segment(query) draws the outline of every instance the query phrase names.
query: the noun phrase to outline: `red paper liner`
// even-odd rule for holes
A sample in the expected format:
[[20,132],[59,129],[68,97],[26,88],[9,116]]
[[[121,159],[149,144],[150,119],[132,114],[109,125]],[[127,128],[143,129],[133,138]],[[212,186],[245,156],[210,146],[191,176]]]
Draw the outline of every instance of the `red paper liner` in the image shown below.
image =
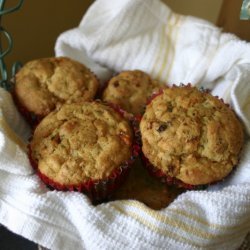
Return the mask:
[[156,178],[169,186],[174,186],[188,190],[203,190],[212,185],[214,185],[224,181],[228,178],[233,175],[236,169],[237,165],[238,164],[234,165],[230,173],[226,176],[223,179],[206,184],[193,185],[185,183],[178,179],[174,177],[169,176],[159,169],[154,166],[142,152],[141,155],[141,156],[144,168],[146,168],[148,172],[152,177]]
[[151,176],[156,178],[167,185],[171,186],[175,186],[179,188],[182,188],[188,190],[200,190],[205,188],[209,185],[193,185],[185,183],[178,179],[174,177],[172,177],[166,174],[161,170],[157,168],[151,163],[150,162],[146,156],[142,153],[142,159],[145,167]]
[[164,89],[163,88],[158,91],[152,94],[151,96],[147,101],[146,105],[149,105],[152,101],[154,99],[158,96],[163,94]]
[[84,182],[80,184],[74,185],[64,185],[57,182],[50,178],[44,174],[38,169],[38,165],[36,161],[32,158],[30,144],[29,147],[29,159],[32,166],[36,171],[37,174],[40,178],[49,188],[58,190],[59,191],[76,191],[85,193],[95,204],[106,199],[121,185],[126,178],[132,165],[134,161],[137,157],[139,153],[139,148],[137,144],[132,145],[132,151],[130,159],[112,171],[108,178],[96,180],[91,179]]
[[[58,190],[59,191],[76,191],[84,193],[91,199],[94,204],[101,202],[109,198],[118,187],[122,185],[126,178],[132,165],[137,157],[139,156],[140,148],[137,142],[137,139],[134,138],[133,143],[131,149],[131,154],[130,158],[118,167],[114,169],[108,177],[104,179],[100,179],[96,180],[90,179],[80,184],[74,185],[64,185],[57,182],[47,176],[41,172],[38,168],[38,164],[32,157],[32,150],[29,143],[28,148],[28,154],[30,162],[32,166],[35,170],[37,174],[40,178],[49,188]],[[123,116],[124,112],[126,112],[121,109],[115,108],[111,106],[118,113]]]

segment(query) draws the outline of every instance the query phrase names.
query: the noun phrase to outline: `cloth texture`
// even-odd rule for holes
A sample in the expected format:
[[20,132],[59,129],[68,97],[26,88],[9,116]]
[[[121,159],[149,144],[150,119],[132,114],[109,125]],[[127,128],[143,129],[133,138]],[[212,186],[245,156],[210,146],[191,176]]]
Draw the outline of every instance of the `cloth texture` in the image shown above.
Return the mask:
[[79,26],[60,35],[55,44],[55,56],[67,56],[86,64],[104,82],[115,73],[131,69],[140,69],[149,73],[152,77],[169,84],[191,83],[196,86],[211,89],[213,94],[219,96],[231,105],[245,126],[245,142],[237,169],[224,181],[203,191],[189,191],[180,195],[167,207],[159,211],[153,210],[134,200],[116,201],[93,206],[85,195],[75,192],[49,191],[34,173],[29,163],[26,151],[26,145],[30,135],[30,129],[17,111],[10,95],[6,90],[0,88],[0,222],[12,231],[50,249],[201,249],[239,249],[243,242],[247,246],[245,238],[250,230],[250,64],[250,44],[240,40],[232,34],[226,34],[212,24],[200,19],[175,13],[159,0],[96,0],[82,18]]

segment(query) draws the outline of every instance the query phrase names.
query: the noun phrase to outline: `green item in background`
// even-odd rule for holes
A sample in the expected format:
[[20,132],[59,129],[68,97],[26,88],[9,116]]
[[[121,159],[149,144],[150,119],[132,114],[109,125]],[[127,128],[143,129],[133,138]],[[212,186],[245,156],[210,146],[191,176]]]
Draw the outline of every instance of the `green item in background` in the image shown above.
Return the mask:
[[243,3],[241,8],[240,19],[243,20],[250,20],[250,0],[243,0]]
[[[6,10],[5,6],[6,0],[0,0],[0,87],[2,87],[9,91],[10,87],[10,77],[8,77],[8,71],[4,60],[5,56],[9,54],[11,52],[13,45],[13,41],[11,36],[8,32],[8,31],[3,28],[1,24],[2,22],[2,18],[4,15],[12,13],[20,9],[22,5],[24,0],[19,0],[19,2],[13,7],[7,8]],[[12,71],[12,76],[14,75],[21,66],[21,63],[17,62],[13,64]],[[7,42],[7,48],[3,50],[2,42],[1,38],[2,39],[4,36]]]

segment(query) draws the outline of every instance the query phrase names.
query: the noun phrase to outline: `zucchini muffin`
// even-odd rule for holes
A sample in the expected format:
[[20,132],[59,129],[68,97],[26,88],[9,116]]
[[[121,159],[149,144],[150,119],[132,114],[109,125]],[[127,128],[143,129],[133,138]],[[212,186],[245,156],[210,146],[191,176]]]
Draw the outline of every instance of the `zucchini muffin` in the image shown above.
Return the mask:
[[129,167],[136,154],[134,150],[132,129],[129,122],[119,113],[109,106],[98,102],[86,102],[84,103],[65,104],[57,111],[53,111],[40,122],[36,128],[29,147],[31,164],[36,168],[38,173],[43,181],[50,186],[59,190],[76,190],[86,192],[94,200],[105,198],[114,188],[118,186]]
[[189,188],[197,187],[197,185],[204,185],[216,182],[221,180],[229,174],[237,163],[239,158],[239,154],[243,144],[243,127],[233,111],[222,101],[208,93],[199,91],[198,89],[189,85],[184,87],[174,87],[166,89],[152,100],[148,105],[140,123],[140,128],[142,139],[142,150],[147,162],[147,166],[151,173],[160,178],[165,182]]
[[119,106],[123,109],[133,114],[141,114],[144,110],[148,99],[152,94],[154,92],[159,90],[163,85],[156,81],[151,79],[149,75],[142,71],[138,70],[131,71],[124,71],[110,79],[103,93],[102,98],[105,102],[113,103]]
[[32,123],[32,121],[36,123],[56,108],[60,106],[64,103],[71,103],[79,101],[88,101],[93,99],[98,89],[99,84],[97,79],[93,73],[86,67],[80,63],[69,58],[63,57],[53,57],[51,58],[44,58],[31,61],[25,64],[15,76],[15,82],[13,92],[15,100],[22,114]]

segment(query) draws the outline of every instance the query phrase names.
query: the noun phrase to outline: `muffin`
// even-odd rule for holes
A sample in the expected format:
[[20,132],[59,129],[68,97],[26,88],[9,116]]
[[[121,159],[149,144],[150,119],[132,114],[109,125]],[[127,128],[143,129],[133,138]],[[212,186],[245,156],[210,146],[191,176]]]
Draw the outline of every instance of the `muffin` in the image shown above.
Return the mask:
[[64,103],[71,103],[81,101],[88,101],[93,99],[98,89],[99,84],[97,79],[93,73],[86,67],[78,62],[66,57],[53,57],[51,58],[44,58],[31,61],[24,65],[15,76],[15,82],[13,90],[14,99],[21,113],[32,123],[36,123],[56,108],[61,106]]
[[175,86],[164,90],[149,103],[140,123],[140,128],[142,139],[142,150],[146,160],[146,165],[152,174],[160,178],[165,182],[188,188],[194,188],[200,185],[207,185],[221,180],[229,174],[237,163],[239,158],[239,154],[243,144],[243,128],[232,109],[222,101],[208,93],[199,91],[198,89],[190,86],[178,87]]
[[60,109],[52,112],[41,121],[36,128],[29,146],[31,164],[36,168],[39,175],[43,181],[51,187],[60,190],[73,190],[85,192],[94,200],[98,200],[106,198],[115,188],[119,186],[136,154],[136,147],[133,143],[133,133],[129,122],[119,113],[109,106],[99,102],[91,102],[67,104],[62,105]]
[[151,79],[149,75],[139,70],[135,70],[131,71],[125,71],[111,78],[103,92],[102,99],[107,102],[113,103],[119,106],[123,109],[133,114],[139,114],[143,113],[146,105],[147,99],[151,96],[154,91],[158,91],[163,85],[156,81]]

